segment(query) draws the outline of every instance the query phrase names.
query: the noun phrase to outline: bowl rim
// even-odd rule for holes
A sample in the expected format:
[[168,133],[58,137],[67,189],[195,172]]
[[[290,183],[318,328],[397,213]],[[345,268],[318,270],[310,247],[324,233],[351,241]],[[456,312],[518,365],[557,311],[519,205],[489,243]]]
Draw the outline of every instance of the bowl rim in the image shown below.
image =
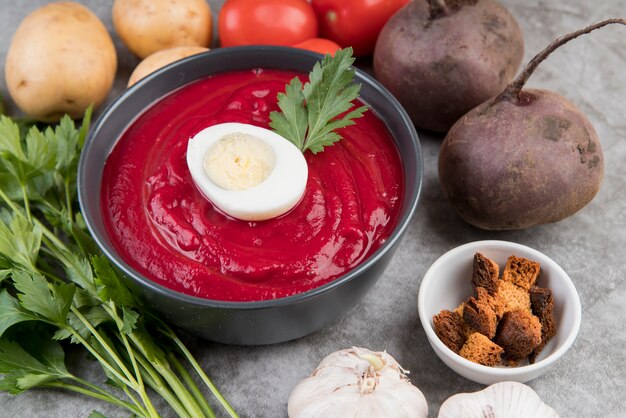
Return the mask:
[[[557,361],[571,347],[579,332],[582,316],[582,309],[579,295],[569,275],[553,260],[545,254],[531,247],[514,242],[502,240],[481,240],[471,242],[452,248],[440,256],[428,269],[424,275],[419,288],[417,302],[420,321],[429,341],[435,348],[436,353],[446,357],[458,366],[483,376],[488,376],[500,378],[512,378],[530,375],[546,368]],[[545,261],[557,274],[567,290],[566,300],[573,305],[574,315],[573,322],[565,339],[557,349],[546,357],[533,364],[511,367],[494,367],[478,364],[464,358],[453,351],[442,342],[434,331],[431,318],[427,316],[425,305],[426,298],[435,273],[439,266],[460,253],[472,248],[489,247],[509,248],[513,251],[521,249],[531,254],[535,261],[541,258],[543,267]]]
[[[416,211],[423,184],[424,171],[423,156],[418,135],[410,117],[396,98],[381,84],[362,69],[352,66],[357,80],[373,89],[374,94],[379,95],[392,106],[397,113],[401,123],[407,130],[414,151],[417,168],[415,175],[415,185],[411,191],[405,189],[405,199],[409,202],[407,209],[398,220],[391,234],[381,246],[361,263],[343,275],[321,286],[294,295],[259,301],[226,301],[203,298],[182,293],[164,286],[142,275],[120,257],[113,247],[106,242],[94,225],[93,215],[86,208],[87,193],[92,193],[83,185],[83,178],[88,169],[86,165],[86,154],[101,128],[106,122],[110,113],[137,91],[148,88],[169,72],[174,72],[194,61],[204,59],[218,60],[241,54],[250,54],[299,55],[313,59],[312,63],[323,58],[321,54],[302,49],[280,46],[253,45],[213,49],[186,57],[157,70],[132,85],[105,107],[90,129],[84,144],[79,161],[77,179],[79,204],[89,232],[104,255],[131,280],[159,295],[178,302],[199,307],[241,310],[254,310],[271,308],[296,304],[319,297],[335,288],[343,286],[369,269],[399,242],[407,229]],[[179,85],[165,94],[167,95],[198,79]],[[141,112],[127,125],[125,129],[142,114]],[[206,76],[221,73],[209,71]],[[144,109],[151,107],[155,102],[150,102]],[[405,178],[405,186],[409,179]],[[381,119],[387,125],[386,121]]]

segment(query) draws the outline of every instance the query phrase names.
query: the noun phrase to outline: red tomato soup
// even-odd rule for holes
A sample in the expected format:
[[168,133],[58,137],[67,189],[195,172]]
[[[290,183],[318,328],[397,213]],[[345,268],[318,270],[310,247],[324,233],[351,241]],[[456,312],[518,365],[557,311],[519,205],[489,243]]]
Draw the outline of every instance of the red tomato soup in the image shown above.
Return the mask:
[[370,110],[352,126],[340,131],[344,139],[315,155],[306,151],[309,174],[306,190],[301,202],[287,214],[266,221],[250,222],[233,219],[216,210],[194,184],[186,163],[187,140],[206,127],[223,122],[241,122],[268,128],[269,112],[278,110],[276,96],[296,74],[306,80],[306,75],[292,72],[262,69],[215,75],[190,84],[161,99],[138,118],[125,132],[106,161],[101,192],[104,221],[113,244],[125,261],[143,275],[164,286],[183,293],[209,299],[231,301],[258,301],[294,295],[325,284],[354,268],[381,246],[391,233],[399,218],[404,190],[403,170],[398,151],[384,123]]

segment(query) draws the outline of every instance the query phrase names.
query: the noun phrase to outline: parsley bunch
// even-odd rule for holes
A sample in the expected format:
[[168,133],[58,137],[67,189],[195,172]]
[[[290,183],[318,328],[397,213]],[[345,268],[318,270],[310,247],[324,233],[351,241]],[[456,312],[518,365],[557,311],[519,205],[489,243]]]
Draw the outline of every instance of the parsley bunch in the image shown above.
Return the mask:
[[270,113],[270,126],[273,130],[293,143],[304,153],[308,148],[315,154],[322,151],[325,146],[331,145],[343,138],[335,130],[355,124],[353,119],[361,117],[366,110],[366,105],[349,111],[353,106],[352,101],[358,97],[361,85],[352,83],[355,71],[350,67],[355,60],[352,56],[352,47],[336,51],[334,58],[327,53],[321,63],[317,61],[309,75],[309,81],[303,85],[298,77],[294,77],[286,87],[285,93],[281,93],[277,95],[280,112],[276,111]]
[[[65,389],[118,405],[139,417],[159,417],[151,399],[157,393],[181,417],[213,417],[214,413],[185,365],[191,369],[231,416],[237,415],[220,394],[175,332],[132,295],[109,262],[99,251],[88,234],[76,201],[76,176],[78,159],[88,129],[91,113],[89,109],[79,130],[68,116],[64,117],[56,127],[43,130],[33,126],[25,132],[9,118],[0,115],[0,375],[0,389],[15,395],[36,387]],[[105,387],[85,380],[68,371],[63,358],[68,344],[79,344],[98,362],[107,378]],[[91,417],[103,416],[94,410]]]

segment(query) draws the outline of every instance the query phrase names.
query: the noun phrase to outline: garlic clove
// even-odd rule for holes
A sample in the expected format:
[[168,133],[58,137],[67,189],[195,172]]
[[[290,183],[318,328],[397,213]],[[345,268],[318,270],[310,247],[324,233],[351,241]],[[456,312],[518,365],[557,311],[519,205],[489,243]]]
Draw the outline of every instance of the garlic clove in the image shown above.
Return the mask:
[[361,348],[355,347],[333,353],[324,358],[310,376],[298,384],[291,393],[288,403],[288,413],[290,418],[324,417],[351,418],[426,418],[428,410],[426,400],[420,390],[409,382],[406,373],[393,357],[385,352],[375,352]]
[[541,401],[538,395],[529,387],[521,383],[508,381],[494,384],[479,392],[456,394],[447,399],[440,407],[438,418],[483,418],[487,417],[502,418],[519,418],[523,417],[544,418],[558,418],[558,414],[551,408]]

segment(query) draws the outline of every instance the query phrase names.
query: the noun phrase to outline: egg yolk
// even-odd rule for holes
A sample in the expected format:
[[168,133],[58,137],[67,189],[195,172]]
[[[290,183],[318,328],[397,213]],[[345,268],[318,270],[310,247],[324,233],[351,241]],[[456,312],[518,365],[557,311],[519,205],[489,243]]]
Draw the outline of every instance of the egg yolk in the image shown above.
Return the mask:
[[272,148],[255,136],[243,133],[232,133],[224,136],[213,145],[206,153],[203,162],[203,169],[213,183],[226,190],[245,190],[261,184],[271,173],[275,165],[275,156]]

